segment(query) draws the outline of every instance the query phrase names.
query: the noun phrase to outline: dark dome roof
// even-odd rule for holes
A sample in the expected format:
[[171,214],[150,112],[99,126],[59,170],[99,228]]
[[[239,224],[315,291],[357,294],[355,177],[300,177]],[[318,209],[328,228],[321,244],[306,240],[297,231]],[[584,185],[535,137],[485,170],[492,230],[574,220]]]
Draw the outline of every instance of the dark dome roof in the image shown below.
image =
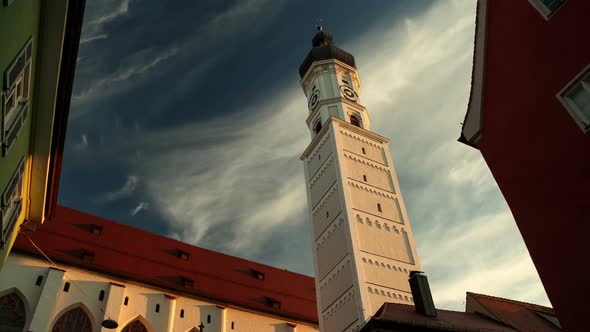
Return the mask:
[[312,48],[299,68],[299,73],[301,78],[305,75],[313,63],[312,62],[330,59],[335,59],[353,67],[356,68],[354,57],[349,53],[334,46],[332,35],[325,32],[319,26],[318,31],[312,40]]

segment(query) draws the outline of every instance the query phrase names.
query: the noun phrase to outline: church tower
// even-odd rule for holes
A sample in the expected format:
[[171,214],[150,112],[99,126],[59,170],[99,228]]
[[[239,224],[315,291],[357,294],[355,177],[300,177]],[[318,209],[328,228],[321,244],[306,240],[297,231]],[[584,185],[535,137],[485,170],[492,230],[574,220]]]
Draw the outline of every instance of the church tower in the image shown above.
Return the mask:
[[299,68],[301,86],[308,100],[309,114],[306,121],[311,135],[311,142],[300,158],[304,161],[307,194],[312,224],[312,236],[316,291],[320,328],[322,332],[356,331],[386,302],[413,304],[408,278],[409,271],[421,269],[412,232],[391,157],[388,139],[370,131],[371,120],[366,108],[362,105],[361,84],[353,55],[335,47],[331,35],[319,28],[312,41],[313,47]]

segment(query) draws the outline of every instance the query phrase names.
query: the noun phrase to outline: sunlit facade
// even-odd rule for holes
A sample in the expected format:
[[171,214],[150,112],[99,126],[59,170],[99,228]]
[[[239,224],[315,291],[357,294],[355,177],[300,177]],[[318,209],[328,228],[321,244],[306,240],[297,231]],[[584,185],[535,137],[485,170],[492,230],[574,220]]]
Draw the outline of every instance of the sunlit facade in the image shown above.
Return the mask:
[[33,228],[42,223],[50,216],[55,205],[68,110],[83,12],[84,0],[70,3],[66,0],[47,1],[33,0],[4,0],[0,5],[0,69],[2,73],[2,83],[0,129],[0,201],[1,228],[0,241],[0,269],[9,253],[20,227],[26,221],[27,227]]

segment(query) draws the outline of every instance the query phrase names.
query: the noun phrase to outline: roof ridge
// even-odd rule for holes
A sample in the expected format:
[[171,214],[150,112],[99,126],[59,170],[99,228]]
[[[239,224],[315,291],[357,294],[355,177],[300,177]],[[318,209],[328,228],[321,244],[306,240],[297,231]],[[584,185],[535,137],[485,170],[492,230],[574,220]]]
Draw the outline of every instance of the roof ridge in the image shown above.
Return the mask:
[[469,294],[476,296],[474,297],[482,297],[487,298],[498,301],[525,305],[531,307],[541,308],[545,310],[547,310],[553,313],[555,312],[553,308],[544,306],[537,304],[521,301],[509,299],[506,298],[489,295],[477,293],[469,292],[466,293]]

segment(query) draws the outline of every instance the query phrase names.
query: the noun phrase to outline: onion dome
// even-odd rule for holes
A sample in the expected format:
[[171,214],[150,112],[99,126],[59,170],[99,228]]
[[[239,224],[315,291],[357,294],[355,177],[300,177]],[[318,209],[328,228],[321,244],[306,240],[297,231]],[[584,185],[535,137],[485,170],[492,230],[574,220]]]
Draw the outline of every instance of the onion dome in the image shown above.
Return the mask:
[[314,62],[323,60],[334,59],[338,60],[352,67],[356,68],[354,57],[349,53],[336,47],[333,42],[333,38],[331,34],[324,32],[322,27],[318,25],[318,31],[312,40],[312,48],[299,68],[300,77],[304,76]]

